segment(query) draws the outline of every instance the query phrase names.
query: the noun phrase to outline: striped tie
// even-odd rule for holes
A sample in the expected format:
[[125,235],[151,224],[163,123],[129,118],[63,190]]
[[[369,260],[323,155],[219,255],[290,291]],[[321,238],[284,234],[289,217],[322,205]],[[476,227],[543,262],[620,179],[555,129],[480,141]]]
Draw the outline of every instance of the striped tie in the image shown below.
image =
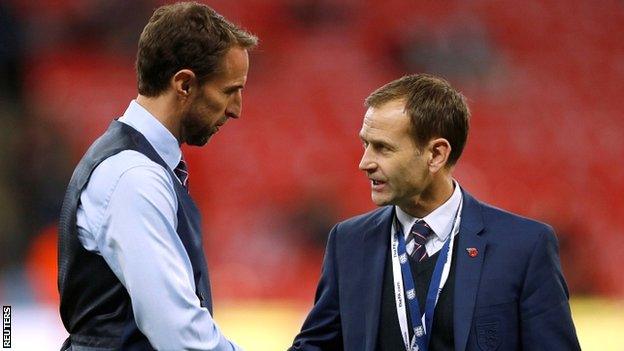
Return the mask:
[[409,234],[407,238],[406,247],[407,251],[412,258],[418,262],[421,262],[429,257],[426,250],[425,244],[430,236],[434,233],[429,226],[422,220],[418,220],[412,227]]
[[188,188],[188,181],[189,175],[187,165],[184,159],[182,158],[179,163],[177,167],[174,170],[174,172],[179,179],[182,185],[186,188]]

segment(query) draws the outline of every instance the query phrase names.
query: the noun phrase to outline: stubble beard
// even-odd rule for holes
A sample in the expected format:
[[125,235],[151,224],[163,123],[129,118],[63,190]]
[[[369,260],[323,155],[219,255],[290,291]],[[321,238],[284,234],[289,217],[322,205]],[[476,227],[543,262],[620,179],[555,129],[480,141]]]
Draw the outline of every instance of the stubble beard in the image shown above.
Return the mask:
[[203,146],[209,141],[210,137],[214,134],[216,130],[208,125],[204,124],[199,116],[188,115],[182,120],[181,137],[182,135],[181,141],[189,145],[196,146]]

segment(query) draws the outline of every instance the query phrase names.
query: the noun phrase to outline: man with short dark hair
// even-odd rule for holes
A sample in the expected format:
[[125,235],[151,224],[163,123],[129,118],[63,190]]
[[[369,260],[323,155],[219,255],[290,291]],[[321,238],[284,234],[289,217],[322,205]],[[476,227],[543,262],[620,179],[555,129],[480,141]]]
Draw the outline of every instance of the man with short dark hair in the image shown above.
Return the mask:
[[367,110],[360,133],[364,151],[359,167],[371,181],[373,203],[383,208],[338,223],[330,233],[314,305],[290,350],[406,351],[447,350],[530,350],[567,351],[580,349],[569,308],[567,287],[561,272],[555,236],[551,226],[500,210],[477,200],[460,186],[451,174],[466,142],[469,126],[469,112],[463,96],[442,79],[429,75],[422,74],[403,77],[380,88],[366,99]]
[[180,149],[181,143],[203,146],[228,119],[240,117],[242,105],[242,90],[246,82],[249,64],[247,51],[256,46],[257,38],[231,23],[207,6],[189,2],[160,7],[153,14],[140,37],[136,63],[139,95],[131,103],[122,117],[112,122],[107,131],[91,146],[78,165],[68,186],[60,218],[59,241],[59,271],[58,282],[61,300],[60,311],[63,322],[70,335],[62,350],[240,350],[224,337],[213,320],[210,284],[202,243],[200,214],[188,192],[188,171]]

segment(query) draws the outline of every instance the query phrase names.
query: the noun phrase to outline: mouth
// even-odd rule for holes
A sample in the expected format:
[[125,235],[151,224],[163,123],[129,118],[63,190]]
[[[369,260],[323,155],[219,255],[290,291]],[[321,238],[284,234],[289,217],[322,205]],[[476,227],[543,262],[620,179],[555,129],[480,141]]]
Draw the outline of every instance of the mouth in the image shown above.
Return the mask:
[[216,127],[220,127],[224,125],[227,122],[228,118],[229,117],[226,117],[222,119],[216,124]]
[[212,133],[216,133],[220,128],[221,127],[225,124],[228,118],[226,117],[215,124],[213,128],[214,132]]
[[386,184],[386,182],[380,180],[374,179],[370,179],[371,181],[372,190],[375,191],[382,191]]

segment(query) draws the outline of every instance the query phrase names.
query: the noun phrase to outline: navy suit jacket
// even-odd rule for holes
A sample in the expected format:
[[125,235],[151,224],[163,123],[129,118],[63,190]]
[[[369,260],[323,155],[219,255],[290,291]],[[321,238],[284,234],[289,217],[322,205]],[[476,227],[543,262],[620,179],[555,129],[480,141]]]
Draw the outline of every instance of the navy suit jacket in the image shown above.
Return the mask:
[[[580,350],[569,307],[567,287],[561,272],[557,241],[552,228],[545,224],[509,213],[480,202],[463,190],[463,206],[459,233],[456,240],[457,250],[453,309],[455,350],[500,350],[561,351]],[[366,214],[358,216],[337,224],[330,233],[314,305],[290,350],[318,351],[323,350],[374,351],[377,346],[384,267],[389,249],[391,226],[394,215],[394,206],[387,206]],[[466,248],[477,248],[478,254],[474,257],[468,255]]]

